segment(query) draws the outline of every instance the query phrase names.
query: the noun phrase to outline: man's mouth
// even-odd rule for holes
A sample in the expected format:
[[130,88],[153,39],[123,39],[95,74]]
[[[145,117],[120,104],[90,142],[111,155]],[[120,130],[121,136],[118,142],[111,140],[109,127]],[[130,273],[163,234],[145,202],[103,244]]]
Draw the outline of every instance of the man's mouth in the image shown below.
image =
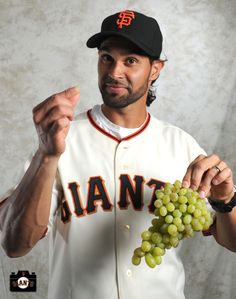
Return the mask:
[[111,93],[118,93],[122,92],[126,89],[128,88],[124,85],[120,84],[108,83],[106,83],[105,86],[106,91],[110,92]]

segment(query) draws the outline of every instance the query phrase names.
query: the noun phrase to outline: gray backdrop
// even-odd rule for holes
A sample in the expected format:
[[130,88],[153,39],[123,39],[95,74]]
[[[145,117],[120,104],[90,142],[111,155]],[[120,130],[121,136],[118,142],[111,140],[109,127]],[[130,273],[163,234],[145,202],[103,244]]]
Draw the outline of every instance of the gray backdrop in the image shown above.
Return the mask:
[[[158,101],[154,102],[150,110],[156,116],[183,128],[195,137],[208,153],[216,152],[231,165],[232,169],[236,172],[236,157],[235,153],[236,139],[235,133],[236,117],[235,85],[236,53],[236,0],[185,0],[111,1],[73,0],[67,1],[59,0],[43,1],[35,0],[0,0],[0,99],[1,103],[0,120],[0,160],[1,164],[0,181],[0,196],[17,183],[22,174],[22,168],[29,155],[37,148],[37,137],[32,121],[31,111],[35,105],[53,93],[78,84],[81,88],[81,100],[77,108],[77,112],[87,109],[93,104],[101,101],[97,86],[96,63],[97,59],[96,50],[87,49],[85,43],[88,37],[99,31],[101,20],[109,14],[125,9],[137,10],[153,16],[159,21],[164,37],[164,53],[168,56],[168,61],[157,83]],[[236,276],[236,255],[214,243],[212,237],[203,238],[200,234],[194,239],[184,241],[186,245],[182,252],[186,270],[186,299],[221,299],[236,298],[236,289],[234,281]],[[11,298],[46,298],[48,275],[48,238],[38,243],[34,249],[25,257],[14,259],[7,258],[0,248],[0,299]],[[35,271],[38,279],[38,292],[30,295],[9,292],[9,276],[12,270],[16,272],[20,269]]]

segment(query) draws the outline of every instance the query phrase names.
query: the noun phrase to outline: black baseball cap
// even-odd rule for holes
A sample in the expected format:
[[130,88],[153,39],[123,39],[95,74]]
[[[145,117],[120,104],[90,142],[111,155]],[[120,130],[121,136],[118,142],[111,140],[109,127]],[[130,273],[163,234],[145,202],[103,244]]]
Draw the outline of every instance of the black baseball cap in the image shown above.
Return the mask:
[[98,33],[89,38],[86,45],[90,48],[99,48],[102,42],[107,38],[111,36],[120,36],[125,38],[132,42],[146,54],[149,56],[156,58],[160,58],[160,56],[162,49],[162,43],[163,39],[161,31],[159,26],[157,22],[154,18],[150,17],[138,12],[129,10],[125,10],[114,14],[109,16],[103,20],[101,28],[101,32]]

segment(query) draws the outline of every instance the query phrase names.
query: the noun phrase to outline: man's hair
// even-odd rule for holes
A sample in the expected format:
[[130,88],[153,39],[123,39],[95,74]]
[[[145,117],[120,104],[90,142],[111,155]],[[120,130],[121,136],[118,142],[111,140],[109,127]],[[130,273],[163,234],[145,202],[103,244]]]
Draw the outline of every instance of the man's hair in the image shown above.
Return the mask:
[[148,106],[148,108],[151,104],[156,98],[156,89],[153,85],[156,80],[155,80],[153,81],[152,82],[150,88],[149,88],[146,102],[146,106]]
[[[146,102],[146,106],[148,106],[149,107],[154,100],[155,100],[157,96],[156,95],[156,89],[153,85],[159,77],[159,76],[154,80],[152,82],[150,88],[149,88]],[[151,64],[154,60],[160,60],[158,61],[166,62],[167,60],[167,58],[163,59],[153,57],[149,56],[148,56]]]

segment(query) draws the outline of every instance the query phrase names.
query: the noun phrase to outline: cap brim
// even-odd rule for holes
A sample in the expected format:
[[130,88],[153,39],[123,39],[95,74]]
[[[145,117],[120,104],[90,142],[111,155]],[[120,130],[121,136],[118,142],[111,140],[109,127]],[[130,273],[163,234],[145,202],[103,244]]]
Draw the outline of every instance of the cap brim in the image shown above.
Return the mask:
[[107,38],[111,36],[120,36],[125,38],[133,43],[146,53],[148,56],[157,57],[155,53],[148,48],[146,46],[127,35],[123,33],[117,33],[113,31],[107,31],[105,32],[101,32],[96,34],[89,38],[86,44],[88,48],[99,48],[102,42]]

